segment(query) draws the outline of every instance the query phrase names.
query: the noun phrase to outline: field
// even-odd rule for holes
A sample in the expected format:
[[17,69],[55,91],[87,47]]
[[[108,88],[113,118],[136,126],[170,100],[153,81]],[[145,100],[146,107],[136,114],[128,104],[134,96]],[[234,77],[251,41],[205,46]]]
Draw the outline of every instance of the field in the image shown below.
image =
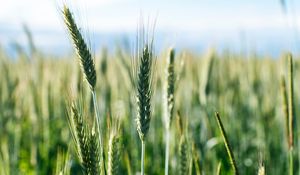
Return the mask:
[[[11,58],[1,50],[0,62],[0,174],[96,174],[101,172],[108,174],[139,174],[141,170],[142,142],[145,146],[144,168],[145,174],[165,174],[166,133],[169,133],[169,174],[233,174],[235,166],[239,174],[257,174],[259,169],[267,174],[297,174],[300,170],[300,146],[297,128],[300,124],[296,117],[300,115],[299,107],[299,62],[297,58],[290,59],[290,55],[283,53],[281,58],[275,58],[253,55],[246,59],[241,55],[229,52],[219,53],[212,49],[203,54],[196,54],[187,50],[175,50],[173,68],[170,68],[170,50],[152,55],[151,46],[147,55],[143,45],[142,53],[153,58],[154,63],[143,65],[145,60],[133,61],[133,56],[130,51],[120,47],[114,52],[108,52],[104,49],[99,53],[92,55],[94,64],[90,63],[80,54],[84,48],[76,46],[78,54],[62,57],[52,57],[36,50],[30,55],[20,50],[17,60]],[[220,128],[215,112],[218,112],[226,133]],[[231,164],[231,159],[225,146],[234,154],[235,164]],[[146,75],[139,76],[143,69],[137,66],[146,66]],[[172,81],[166,77],[173,71],[174,75]],[[139,87],[144,87],[146,92],[141,94]],[[140,114],[148,115],[148,108],[152,120]],[[95,69],[96,77],[89,75]],[[227,140],[222,139],[225,133]],[[144,102],[139,99],[147,98]]]

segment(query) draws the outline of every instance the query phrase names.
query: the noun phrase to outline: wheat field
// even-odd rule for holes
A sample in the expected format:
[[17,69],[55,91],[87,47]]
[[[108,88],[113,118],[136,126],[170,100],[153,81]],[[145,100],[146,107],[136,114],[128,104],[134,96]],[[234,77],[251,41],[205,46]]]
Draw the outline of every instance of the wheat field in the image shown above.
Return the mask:
[[102,174],[106,175],[125,174],[131,175],[140,174],[260,174],[295,174],[300,172],[300,140],[297,128],[300,124],[297,119],[299,115],[299,60],[284,52],[280,58],[252,55],[246,59],[243,55],[229,52],[218,53],[213,48],[202,54],[196,54],[188,50],[164,49],[161,53],[154,52],[155,38],[147,38],[142,30],[137,33],[139,40],[134,56],[130,50],[120,47],[115,52],[108,52],[104,47],[100,53],[93,54],[77,26],[69,10],[66,6],[63,11],[66,30],[69,34],[70,41],[74,46],[74,54],[63,57],[52,57],[36,50],[30,55],[20,50],[16,59],[12,59],[3,49],[0,54],[0,174]]

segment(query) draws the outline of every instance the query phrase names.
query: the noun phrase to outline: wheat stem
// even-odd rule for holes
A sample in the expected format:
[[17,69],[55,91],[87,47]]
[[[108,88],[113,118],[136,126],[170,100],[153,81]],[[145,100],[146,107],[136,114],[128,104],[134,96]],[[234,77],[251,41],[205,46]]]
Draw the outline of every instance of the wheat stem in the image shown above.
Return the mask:
[[288,58],[288,64],[289,72],[288,70],[289,86],[289,97],[288,101],[289,101],[289,120],[289,143],[290,143],[289,147],[292,148],[294,143],[293,129],[294,117],[294,102],[293,98],[294,94],[293,89],[293,60],[291,55],[289,53]]
[[289,101],[288,105],[289,111],[288,109],[289,119],[289,174],[292,175],[293,175],[293,166],[294,160],[293,155],[294,137],[294,101],[293,96],[294,98],[293,85],[293,61],[292,56],[290,53],[288,56],[288,69],[289,89],[289,94],[288,101]]
[[290,148],[289,153],[289,175],[293,175],[293,163],[294,165],[293,158],[293,148]]
[[166,131],[166,146],[165,151],[166,149],[165,162],[165,175],[168,175],[169,165],[169,154],[170,140],[170,131],[168,128]]
[[141,141],[142,145],[141,152],[142,150],[141,157],[141,175],[144,175],[144,166],[145,152],[145,143],[143,140]]

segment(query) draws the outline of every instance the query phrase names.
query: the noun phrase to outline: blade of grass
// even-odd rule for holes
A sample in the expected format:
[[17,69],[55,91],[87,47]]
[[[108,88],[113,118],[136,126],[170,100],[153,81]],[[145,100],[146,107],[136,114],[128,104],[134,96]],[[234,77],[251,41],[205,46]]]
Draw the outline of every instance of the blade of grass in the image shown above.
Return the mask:
[[226,149],[227,153],[229,157],[230,162],[235,174],[235,175],[239,175],[239,173],[236,163],[233,153],[232,149],[229,143],[228,138],[226,134],[225,130],[220,117],[218,112],[216,112],[215,115],[218,125],[219,128],[221,132]]

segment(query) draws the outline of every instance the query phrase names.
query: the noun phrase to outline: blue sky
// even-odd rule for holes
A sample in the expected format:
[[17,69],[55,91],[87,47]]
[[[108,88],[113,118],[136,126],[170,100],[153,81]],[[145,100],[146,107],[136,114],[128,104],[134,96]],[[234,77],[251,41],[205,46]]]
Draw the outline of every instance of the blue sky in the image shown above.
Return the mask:
[[26,47],[26,39],[22,30],[22,24],[26,24],[32,31],[36,45],[45,52],[55,54],[68,53],[70,50],[70,43],[67,37],[61,18],[59,11],[63,2],[66,2],[76,14],[76,18],[92,44],[96,50],[102,46],[113,48],[117,42],[121,40],[124,35],[131,39],[136,30],[140,14],[142,13],[145,19],[156,19],[156,23],[157,45],[161,48],[166,48],[171,45],[178,49],[189,48],[201,52],[212,46],[216,47],[220,50],[228,48],[236,52],[242,51],[247,52],[254,50],[261,54],[268,54],[277,56],[283,51],[289,50],[297,53],[300,47],[299,36],[300,14],[296,13],[300,8],[300,2],[296,0],[286,0],[288,13],[284,14],[279,0],[184,0],[146,0],[78,0],[74,1],[68,0],[57,1],[51,0],[11,0],[2,2],[0,13],[0,44],[6,48],[10,48],[12,42],[18,42]]

